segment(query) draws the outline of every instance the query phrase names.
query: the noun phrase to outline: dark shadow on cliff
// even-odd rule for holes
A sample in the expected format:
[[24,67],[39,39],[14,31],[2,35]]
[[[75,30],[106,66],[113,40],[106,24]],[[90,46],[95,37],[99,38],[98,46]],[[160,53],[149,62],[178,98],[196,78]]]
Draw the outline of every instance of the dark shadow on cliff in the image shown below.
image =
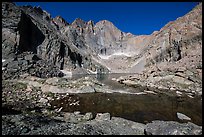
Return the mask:
[[45,37],[43,34],[38,28],[25,13],[22,12],[21,17],[21,19],[18,25],[18,28],[20,36],[20,40],[18,49],[18,53],[21,53],[25,51],[30,51],[34,53],[37,53],[37,47],[44,41]]

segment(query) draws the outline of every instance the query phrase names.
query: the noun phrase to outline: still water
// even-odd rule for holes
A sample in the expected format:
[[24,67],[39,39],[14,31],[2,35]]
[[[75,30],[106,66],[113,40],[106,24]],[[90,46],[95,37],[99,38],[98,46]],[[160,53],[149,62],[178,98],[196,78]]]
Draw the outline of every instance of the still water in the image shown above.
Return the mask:
[[[133,94],[111,93],[85,93],[83,94],[70,94],[69,97],[64,98],[61,100],[55,100],[51,105],[59,107],[63,107],[62,111],[69,112],[80,111],[81,113],[92,112],[94,114],[98,113],[109,112],[113,116],[121,117],[130,120],[142,123],[147,123],[153,120],[169,120],[181,122],[188,122],[178,119],[177,112],[184,114],[192,119],[189,121],[198,125],[202,125],[202,102],[201,97],[190,98],[185,96],[181,97],[172,95],[172,96],[160,93],[156,94],[152,94],[138,95]],[[110,87],[115,90],[119,89],[122,90],[127,90],[131,92],[131,90],[137,90],[137,89],[124,86],[118,83],[111,80],[113,77],[117,78],[123,74],[110,74],[108,75],[99,75],[101,76],[92,75],[93,77],[97,77],[97,79]],[[75,99],[75,100],[79,101],[79,105],[71,106],[68,105],[69,98]],[[85,76],[83,75],[76,75],[71,79],[76,79]],[[122,75],[127,75],[126,73]]]

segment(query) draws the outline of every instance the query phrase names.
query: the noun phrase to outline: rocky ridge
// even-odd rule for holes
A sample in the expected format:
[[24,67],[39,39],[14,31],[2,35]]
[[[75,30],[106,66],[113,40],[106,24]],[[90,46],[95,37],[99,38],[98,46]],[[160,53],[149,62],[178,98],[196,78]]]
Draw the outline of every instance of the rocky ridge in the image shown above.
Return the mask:
[[167,66],[171,67],[173,64],[177,67],[192,67],[199,70],[202,66],[202,54],[200,49],[202,48],[202,2],[198,5],[190,12],[174,21],[170,22],[158,31],[156,31],[150,35],[142,35],[136,36],[130,33],[122,32],[109,21],[105,20],[100,21],[95,24],[91,21],[86,22],[78,18],[73,23],[67,23],[62,17],[58,16],[51,19],[51,15],[39,7],[24,6],[20,7],[15,6],[13,3],[2,3],[2,47],[3,53],[2,58],[6,59],[10,57],[14,58],[17,55],[27,51],[34,53],[40,58],[47,61],[58,68],[62,70],[85,73],[109,72],[114,73],[141,73],[145,70],[155,66],[160,65],[160,69]]
[[[29,53],[34,54],[40,59],[57,68],[63,70],[72,71],[74,70],[78,73],[88,73],[88,70],[95,72],[97,70],[104,72],[108,72],[108,70],[104,67],[92,59],[90,54],[85,51],[80,50],[77,46],[78,45],[85,47],[83,41],[77,38],[78,36],[75,32],[75,30],[71,30],[70,39],[61,34],[60,29],[69,24],[65,20],[60,17],[57,17],[53,19],[50,16],[46,11],[44,11],[39,7],[34,7],[28,6],[18,7],[13,3],[2,3],[2,60],[18,60],[18,56],[20,56],[25,52]],[[8,76],[10,72],[5,66],[3,71],[5,71]],[[21,59],[25,62],[27,60]]]

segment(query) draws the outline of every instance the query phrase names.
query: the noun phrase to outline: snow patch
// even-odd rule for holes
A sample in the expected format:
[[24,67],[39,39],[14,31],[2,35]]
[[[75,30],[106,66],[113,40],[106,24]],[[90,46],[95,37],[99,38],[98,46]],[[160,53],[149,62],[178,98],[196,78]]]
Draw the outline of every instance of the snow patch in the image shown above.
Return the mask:
[[106,55],[97,55],[102,59],[108,59],[112,57],[113,56],[124,56],[131,57],[132,56],[131,53],[130,53],[116,52],[110,55],[104,56]]
[[98,55],[101,59],[109,59],[110,57],[110,56]]
[[112,54],[112,56],[115,55],[122,56],[123,55],[124,56],[131,57],[131,53],[118,52],[116,52]]

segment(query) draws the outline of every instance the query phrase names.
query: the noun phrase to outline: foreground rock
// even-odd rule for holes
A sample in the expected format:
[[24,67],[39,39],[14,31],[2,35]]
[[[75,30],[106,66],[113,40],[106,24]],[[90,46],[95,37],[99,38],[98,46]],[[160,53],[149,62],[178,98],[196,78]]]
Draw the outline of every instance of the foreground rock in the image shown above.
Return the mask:
[[[77,89],[81,89],[82,93],[90,92],[89,90],[85,90],[81,87],[85,87],[88,85],[95,88],[97,92],[98,91],[106,89],[104,85],[98,82],[91,78],[87,77],[71,81],[67,81],[67,79],[62,79],[54,78],[44,79],[36,77],[32,77],[27,74],[20,76],[20,79],[10,80],[2,80],[2,105],[3,109],[2,124],[2,135],[19,135],[23,134],[29,135],[33,134],[44,135],[96,135],[140,135],[145,135],[145,124],[135,122],[121,118],[117,117],[113,117],[108,113],[98,113],[95,115],[89,112],[82,114],[79,112],[63,112],[63,104],[52,105],[52,101],[57,100],[67,99],[64,105],[74,107],[79,105],[82,102],[79,102],[79,98],[72,96],[67,92],[61,93],[46,91],[46,87],[43,91],[41,88],[43,85],[47,85],[47,87],[55,86],[63,87]],[[195,132],[191,125],[187,125],[190,131],[185,134],[191,134],[192,132],[195,134],[200,134],[200,132]],[[182,130],[186,128],[186,126],[179,125],[178,122],[171,127],[175,129],[178,125]],[[148,134],[150,132],[147,127]],[[195,129],[197,129],[196,125]]]
[[190,122],[186,123],[182,123],[182,124],[177,122],[171,121],[153,121],[152,123],[148,123],[145,128],[145,133],[148,135],[202,135],[202,127],[200,126],[198,126]]
[[[144,133],[144,124],[142,124],[116,117],[112,117],[111,119],[90,120],[86,120],[82,122],[78,122],[69,120],[70,121],[57,120],[47,117],[45,117],[37,115],[29,115],[20,114],[16,115],[6,115],[2,116],[2,135],[143,135]],[[75,114],[75,116],[71,115],[72,119],[75,117],[80,114]]]
[[[43,116],[36,113],[37,114],[27,114],[5,115],[2,116],[2,135],[202,135],[202,127],[189,122],[187,123],[181,123],[170,121],[154,121],[151,123],[144,124],[135,122],[121,118],[117,117],[111,117],[111,119],[103,118],[99,120],[94,118],[88,119],[82,121],[72,120],[86,115],[75,113],[70,113],[69,120],[65,118],[58,119],[60,118],[58,116],[50,117]],[[107,115],[107,113],[103,115]]]

